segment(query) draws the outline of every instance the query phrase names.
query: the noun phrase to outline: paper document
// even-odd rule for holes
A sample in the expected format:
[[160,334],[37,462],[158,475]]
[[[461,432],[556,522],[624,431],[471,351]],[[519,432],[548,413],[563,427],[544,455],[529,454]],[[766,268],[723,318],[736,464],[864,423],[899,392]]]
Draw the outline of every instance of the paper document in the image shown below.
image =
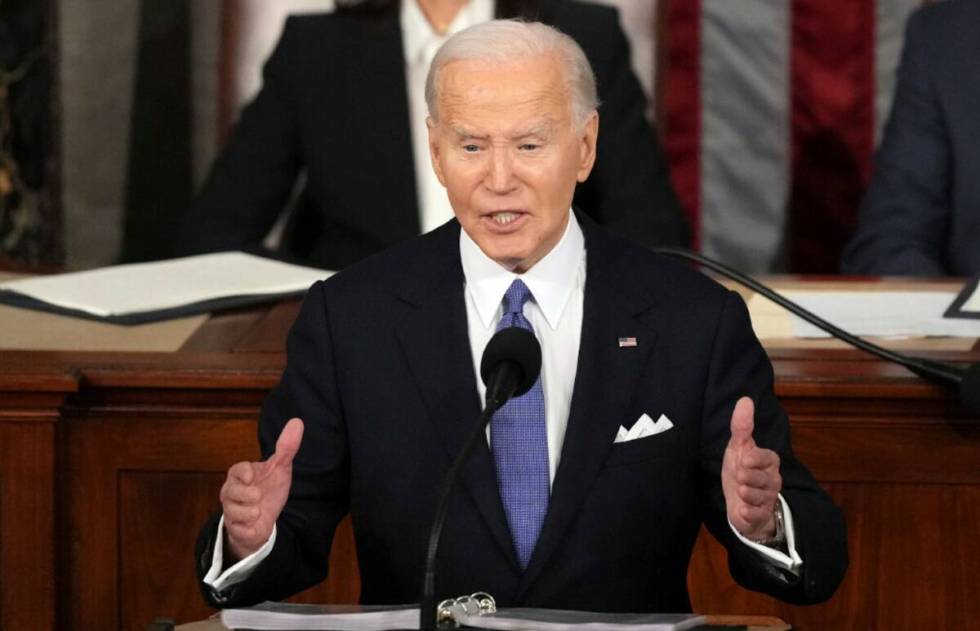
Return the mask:
[[[221,623],[230,629],[246,629],[258,631],[281,630],[381,631],[396,628],[406,629],[419,628],[419,610],[417,606],[387,607],[320,605],[306,605],[267,602],[254,607],[239,609],[226,609],[221,612]],[[597,631],[683,631],[705,623],[705,617],[689,614],[605,614],[584,612],[540,609],[503,609],[494,614],[470,615],[456,611],[456,621],[464,627],[505,630],[568,631],[582,630]]]
[[502,609],[492,614],[470,616],[463,614],[456,617],[456,621],[466,627],[507,631],[515,631],[531,629],[538,631],[683,631],[706,623],[705,617],[692,614],[610,614],[574,611],[542,609],[518,608],[520,609]]
[[[955,293],[939,291],[840,291],[797,290],[783,292],[784,296],[833,324],[855,335],[885,337],[921,337],[938,336],[980,338],[980,321],[944,318],[943,314],[955,297]],[[756,293],[749,299],[749,308],[758,337],[796,337],[800,338],[829,337],[827,333],[800,319]],[[760,328],[779,333],[767,335]]]
[[387,629],[400,628],[404,629],[417,628],[419,624],[419,610],[417,606],[385,607],[336,605],[316,605],[266,602],[249,608],[223,610],[220,615],[222,624],[230,629],[245,629],[258,631],[282,630],[381,631]]
[[[332,272],[279,262],[239,252],[226,252],[148,263],[120,265],[88,271],[27,278],[0,283],[0,300],[14,305],[41,308],[45,305],[107,319],[132,315],[168,312],[194,305],[207,305],[223,299],[248,298],[301,294],[315,281],[329,277]],[[17,303],[24,298],[35,301],[40,305]]]

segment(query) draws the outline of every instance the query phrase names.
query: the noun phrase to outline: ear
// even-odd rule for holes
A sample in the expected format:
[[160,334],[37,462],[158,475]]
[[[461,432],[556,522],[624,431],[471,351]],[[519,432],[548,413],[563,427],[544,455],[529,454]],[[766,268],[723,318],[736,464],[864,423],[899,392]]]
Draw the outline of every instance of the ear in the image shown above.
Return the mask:
[[599,119],[597,111],[592,111],[589,115],[580,133],[579,142],[580,159],[577,177],[577,182],[584,182],[589,176],[594,165],[596,157],[596,147],[599,125]]
[[446,185],[441,162],[442,154],[440,143],[441,137],[441,132],[439,126],[431,117],[426,117],[426,123],[428,134],[428,139],[430,154],[431,164],[437,178],[444,187]]

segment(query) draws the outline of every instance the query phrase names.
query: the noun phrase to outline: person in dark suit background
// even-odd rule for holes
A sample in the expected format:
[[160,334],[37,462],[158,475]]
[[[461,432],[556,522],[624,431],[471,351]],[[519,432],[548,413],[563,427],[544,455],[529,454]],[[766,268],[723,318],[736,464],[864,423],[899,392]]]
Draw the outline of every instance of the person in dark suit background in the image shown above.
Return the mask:
[[575,206],[601,224],[644,245],[688,245],[688,228],[669,179],[666,159],[644,114],[647,101],[630,66],[629,49],[614,8],[568,0],[339,0],[336,13],[290,17],[275,51],[265,66],[263,88],[244,111],[185,218],[178,248],[184,254],[231,249],[262,251],[261,242],[287,204],[299,176],[305,173],[305,183],[284,234],[281,255],[330,269],[338,269],[441,224],[453,216],[428,166],[421,87],[432,54],[445,35],[472,23],[496,17],[524,17],[542,20],[571,35],[583,46],[598,75],[605,126],[594,176],[576,192]]
[[585,57],[572,40],[543,25],[496,21],[470,28],[450,39],[433,60],[428,93],[431,162],[458,219],[313,285],[288,338],[284,377],[263,406],[258,432],[265,461],[232,465],[221,493],[222,511],[204,527],[195,554],[206,598],[215,606],[239,606],[295,594],[325,577],[333,530],[349,511],[353,520],[364,603],[405,603],[418,599],[427,537],[439,483],[481,408],[476,366],[494,329],[509,321],[534,331],[543,347],[542,376],[531,392],[497,414],[467,465],[444,532],[437,595],[489,591],[500,604],[606,611],[688,611],[687,563],[702,521],[727,548],[732,575],[743,585],[800,604],[828,599],[842,579],[847,557],[842,515],[791,451],[787,418],[774,397],[772,367],[753,333],[742,300],[693,270],[674,265],[570,212],[574,189],[593,171],[599,128],[594,82]]
[[980,4],[975,0],[950,0],[921,7],[909,19],[892,111],[875,162],[872,180],[860,211],[858,229],[843,254],[842,271],[852,274],[939,276],[952,275],[975,275],[980,273],[980,86]]

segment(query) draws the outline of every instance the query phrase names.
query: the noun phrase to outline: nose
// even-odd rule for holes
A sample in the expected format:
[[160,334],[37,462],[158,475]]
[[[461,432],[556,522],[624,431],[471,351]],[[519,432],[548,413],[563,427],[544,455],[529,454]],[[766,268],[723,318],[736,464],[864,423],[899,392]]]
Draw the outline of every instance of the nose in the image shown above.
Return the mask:
[[516,181],[513,171],[512,157],[506,149],[496,148],[491,151],[485,182],[486,188],[497,194],[505,194],[513,191],[516,187]]

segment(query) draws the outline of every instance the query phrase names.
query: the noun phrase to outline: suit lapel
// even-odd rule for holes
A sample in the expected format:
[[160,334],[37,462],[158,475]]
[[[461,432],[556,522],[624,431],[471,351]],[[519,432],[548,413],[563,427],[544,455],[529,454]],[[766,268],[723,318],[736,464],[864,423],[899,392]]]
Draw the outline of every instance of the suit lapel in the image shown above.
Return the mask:
[[[625,416],[640,376],[655,344],[653,297],[636,289],[626,281],[632,271],[621,259],[619,249],[589,221],[579,219],[586,237],[587,271],[580,348],[569,418],[560,461],[553,487],[547,515],[534,552],[521,584],[521,595],[525,594],[556,550],[570,523],[576,516],[604,462],[620,425],[626,422]],[[637,346],[620,348],[617,340],[622,337],[637,337]]]
[[[475,423],[482,407],[478,396],[467,329],[467,319],[464,298],[464,282],[458,251],[458,224],[453,223],[423,237],[437,242],[438,257],[423,264],[417,271],[406,275],[410,280],[399,292],[401,300],[406,304],[405,315],[397,325],[398,339],[429,413],[429,418],[442,442],[449,463],[458,454]],[[509,530],[499,496],[493,464],[486,441],[479,441],[462,473],[463,485],[472,498],[503,554],[518,568]]]

